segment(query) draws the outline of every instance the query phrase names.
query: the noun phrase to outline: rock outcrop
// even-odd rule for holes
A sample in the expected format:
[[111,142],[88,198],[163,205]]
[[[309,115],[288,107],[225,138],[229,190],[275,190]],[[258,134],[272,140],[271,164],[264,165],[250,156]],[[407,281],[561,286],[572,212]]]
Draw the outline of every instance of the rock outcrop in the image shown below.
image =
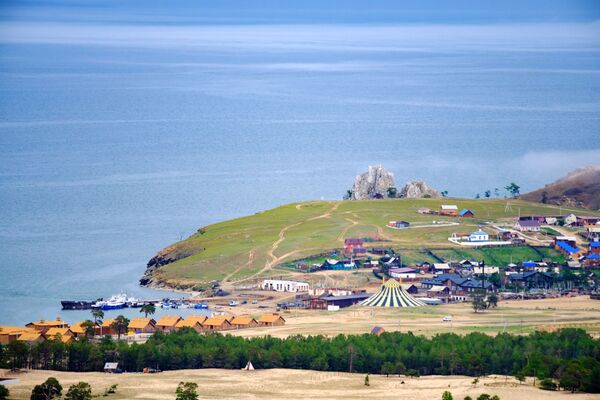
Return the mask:
[[440,197],[440,193],[435,189],[428,186],[425,182],[421,181],[409,181],[403,188],[399,193],[397,197],[406,198],[436,198]]
[[388,189],[395,187],[394,180],[394,175],[390,172],[386,170],[380,165],[376,166],[369,166],[368,171],[356,177],[352,190],[352,194],[350,198],[354,200],[361,200],[377,198],[383,198],[388,197]]
[[525,194],[520,197],[525,200],[536,201],[551,204],[575,207],[581,207],[596,210],[600,209],[600,165],[593,165],[578,169],[572,172],[565,177],[545,186],[545,187]]

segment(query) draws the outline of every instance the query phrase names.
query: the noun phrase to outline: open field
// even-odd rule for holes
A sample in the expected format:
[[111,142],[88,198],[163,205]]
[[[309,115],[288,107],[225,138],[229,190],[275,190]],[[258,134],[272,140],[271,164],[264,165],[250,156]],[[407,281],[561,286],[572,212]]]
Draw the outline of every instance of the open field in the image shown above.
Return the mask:
[[[298,334],[307,335],[318,335],[357,334],[368,333],[375,326],[382,326],[388,331],[412,332],[428,336],[439,333],[452,332],[461,334],[475,331],[493,334],[501,332],[516,333],[529,333],[535,330],[550,330],[562,327],[578,327],[584,329],[593,336],[600,337],[600,301],[592,300],[587,296],[518,301],[514,300],[500,301],[497,308],[474,314],[470,303],[457,303],[445,305],[414,308],[382,308],[372,309],[367,307],[355,306],[334,312],[311,310],[297,310],[282,314],[287,321],[285,326],[255,328],[229,332],[245,337],[267,335],[282,337]],[[450,314],[453,318],[452,323],[442,322],[442,318]]]
[[213,369],[168,371],[156,374],[129,373],[125,374],[79,373],[44,371],[30,371],[13,375],[19,382],[7,385],[11,391],[12,399],[21,400],[28,399],[34,385],[42,382],[50,376],[56,377],[66,390],[69,385],[82,381],[88,382],[92,387],[94,394],[102,394],[105,388],[118,383],[117,393],[103,398],[115,400],[129,399],[148,400],[175,399],[175,389],[180,381],[190,381],[198,384],[201,399],[313,399],[386,399],[429,400],[441,399],[442,392],[449,390],[456,400],[468,395],[474,398],[483,393],[496,394],[503,400],[574,399],[581,400],[598,399],[599,395],[544,391],[532,386],[532,380],[519,384],[513,377],[493,376],[482,378],[476,386],[472,385],[473,378],[462,376],[428,376],[417,378],[390,376],[370,375],[370,387],[364,386],[364,374],[341,373],[278,369],[248,371]]
[[[411,250],[445,248],[451,246],[447,239],[453,232],[468,233],[477,228],[478,224],[494,221],[515,219],[519,214],[557,215],[572,212],[588,215],[600,214],[586,210],[570,209],[516,200],[496,199],[481,200],[447,199],[407,199],[356,201],[321,201],[290,204],[249,216],[207,226],[191,237],[161,250],[157,257],[162,260],[178,260],[155,271],[154,282],[166,283],[173,287],[191,287],[213,279],[229,282],[242,282],[269,275],[274,267],[285,262],[333,249],[342,247],[344,238],[360,236],[373,236],[388,240],[380,245]],[[471,208],[478,218],[466,219],[417,214],[418,207],[427,207],[436,211],[442,203],[456,204],[460,208]],[[458,222],[458,226],[440,226],[415,229],[394,230],[384,228],[388,220],[406,220],[412,223],[430,223],[434,220]],[[483,257],[500,262],[510,260],[510,251],[515,251],[514,258],[532,258],[539,252],[526,250],[506,250],[502,257],[494,257],[481,250]],[[415,252],[409,259],[415,259],[419,252]],[[507,200],[512,205],[506,209]]]

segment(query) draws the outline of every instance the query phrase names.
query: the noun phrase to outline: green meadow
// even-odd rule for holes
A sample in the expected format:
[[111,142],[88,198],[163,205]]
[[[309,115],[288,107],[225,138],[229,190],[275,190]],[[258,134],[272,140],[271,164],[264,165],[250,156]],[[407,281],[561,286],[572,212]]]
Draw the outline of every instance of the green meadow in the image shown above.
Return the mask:
[[[344,238],[357,237],[372,237],[382,240],[369,245],[394,248],[403,255],[403,263],[453,261],[472,258],[485,260],[489,265],[505,265],[511,262],[546,259],[561,260],[560,254],[550,248],[536,247],[521,247],[477,249],[465,249],[451,244],[447,239],[452,233],[467,234],[489,222],[511,224],[518,215],[565,215],[571,213],[590,215],[600,215],[588,210],[574,209],[512,199],[466,199],[445,198],[441,199],[396,199],[357,201],[315,201],[289,204],[248,216],[206,226],[190,237],[161,250],[160,255],[179,259],[155,272],[155,279],[173,286],[187,286],[200,285],[211,280],[225,280],[231,282],[242,282],[251,278],[271,275],[273,267],[316,254],[342,247]],[[417,210],[422,207],[438,210],[441,204],[456,204],[459,209],[467,208],[474,211],[476,219],[467,219],[418,214]],[[430,225],[455,221],[458,225],[425,227],[396,230],[387,228],[386,224],[392,220],[405,220],[416,225]]]

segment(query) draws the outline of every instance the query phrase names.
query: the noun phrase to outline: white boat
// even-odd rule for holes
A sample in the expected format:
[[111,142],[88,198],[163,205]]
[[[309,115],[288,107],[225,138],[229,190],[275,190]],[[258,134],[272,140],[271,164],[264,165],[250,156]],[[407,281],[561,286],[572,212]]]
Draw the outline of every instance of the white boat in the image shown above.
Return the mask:
[[100,306],[101,309],[105,310],[118,309],[125,308],[127,303],[127,298],[126,294],[122,293],[110,297],[105,303]]
[[99,308],[105,310],[120,309],[126,307],[127,303],[127,297],[125,293],[121,293],[116,295],[111,296],[108,300],[102,301],[98,301],[92,305],[92,308]]

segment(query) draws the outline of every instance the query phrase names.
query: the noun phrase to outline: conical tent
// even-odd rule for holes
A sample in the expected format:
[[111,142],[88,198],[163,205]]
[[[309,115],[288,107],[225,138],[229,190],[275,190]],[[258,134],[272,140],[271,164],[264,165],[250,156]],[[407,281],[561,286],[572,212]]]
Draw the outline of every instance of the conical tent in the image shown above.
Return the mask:
[[248,361],[248,362],[245,368],[242,369],[245,370],[250,370],[248,371],[254,370],[254,368],[251,362],[252,361]]
[[367,299],[360,303],[360,305],[378,307],[415,307],[423,306],[427,305],[420,300],[416,299],[403,289],[401,285],[398,281],[392,279],[383,283],[379,291]]

